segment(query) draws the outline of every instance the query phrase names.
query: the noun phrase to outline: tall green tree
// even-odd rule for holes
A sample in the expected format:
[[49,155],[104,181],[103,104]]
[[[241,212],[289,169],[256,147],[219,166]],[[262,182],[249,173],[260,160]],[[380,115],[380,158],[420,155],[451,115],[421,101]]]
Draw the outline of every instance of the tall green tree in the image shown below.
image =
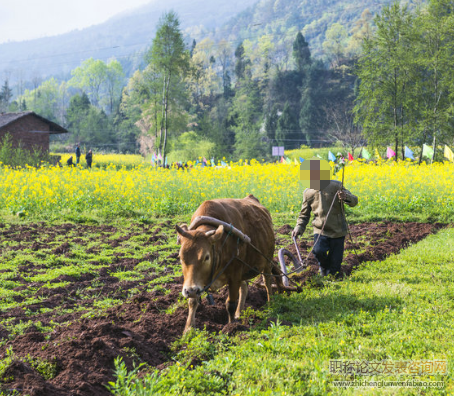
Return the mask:
[[327,73],[321,61],[317,61],[305,68],[301,92],[299,118],[299,124],[301,131],[305,138],[307,144],[312,145],[317,140],[319,140],[325,121],[325,116],[323,108],[326,104],[326,93]]
[[301,145],[303,137],[300,130],[298,122],[298,117],[294,113],[291,108],[287,101],[284,106],[283,110],[277,121],[276,136],[277,141],[280,146],[284,146],[288,149],[292,149],[297,148]]
[[79,142],[83,134],[83,128],[82,124],[88,115],[91,105],[90,101],[88,97],[84,92],[82,95],[77,94],[71,97],[66,117],[69,130],[73,134],[75,142]]
[[330,62],[333,67],[339,67],[343,58],[345,58],[346,54],[347,42],[348,35],[346,29],[342,24],[338,23],[333,23],[327,30],[325,34],[326,38],[322,45],[324,51],[326,56]]
[[247,77],[248,68],[249,68],[251,63],[250,59],[246,56],[245,51],[243,44],[244,43],[240,43],[236,49],[235,52],[235,75],[237,79],[237,84],[243,79]]
[[[179,84],[181,84],[188,70],[189,64],[189,54],[185,47],[178,17],[175,12],[171,11],[162,16],[159,22],[157,32],[152,44],[152,47],[148,58],[162,78],[162,96],[161,100],[162,112],[162,118],[160,135],[159,149],[164,159],[165,157],[170,122],[170,116],[178,116],[177,109],[180,92],[176,89]],[[175,111],[171,113],[172,104]]]
[[266,146],[264,143],[266,137],[265,133],[261,131],[263,104],[258,85],[258,83],[251,79],[243,79],[240,86],[236,91],[235,97],[233,99],[230,114],[233,120],[233,129],[235,133],[235,154],[237,158],[255,158],[265,155],[265,151]]
[[301,32],[298,33],[293,44],[293,51],[292,53],[294,61],[296,65],[296,69],[299,73],[303,72],[305,67],[311,63],[311,55],[310,51],[309,46]]
[[87,93],[91,99],[91,103],[95,106],[100,106],[100,98],[102,90],[102,85],[105,84],[107,76],[107,65],[101,60],[97,60],[90,58],[86,60],[78,67],[71,72],[73,77],[69,80],[69,85],[78,88],[83,92]]
[[114,113],[115,106],[118,106],[121,98],[122,90],[124,86],[124,76],[125,76],[122,65],[116,60],[110,60],[106,67],[105,90],[107,94],[106,97],[106,101],[108,104],[108,111],[110,114]]
[[403,147],[407,141],[416,121],[419,116],[415,111],[415,86],[416,70],[414,61],[415,57],[415,43],[417,39],[414,27],[415,19],[406,6],[402,6],[396,2],[389,6],[384,7],[382,13],[375,18],[377,28],[375,36],[365,38],[363,46],[363,54],[359,60],[356,72],[361,82],[360,84],[357,105],[355,106],[356,120],[362,124],[364,133],[371,143],[385,145],[390,144],[394,146],[394,151],[398,154],[400,146],[403,157]]
[[427,11],[419,13],[415,26],[416,30],[422,33],[416,47],[416,61],[419,68],[419,76],[417,80],[417,92],[419,116],[419,129],[422,135],[420,141],[421,145],[431,138],[433,143],[434,156],[437,138],[445,141],[448,136],[453,134],[450,123],[453,113],[452,101],[454,97],[454,87],[452,67],[454,60],[454,4],[447,0],[430,0]]
[[8,79],[6,79],[0,91],[0,110],[3,112],[9,111],[8,110],[10,103],[13,96],[12,90],[9,85]]

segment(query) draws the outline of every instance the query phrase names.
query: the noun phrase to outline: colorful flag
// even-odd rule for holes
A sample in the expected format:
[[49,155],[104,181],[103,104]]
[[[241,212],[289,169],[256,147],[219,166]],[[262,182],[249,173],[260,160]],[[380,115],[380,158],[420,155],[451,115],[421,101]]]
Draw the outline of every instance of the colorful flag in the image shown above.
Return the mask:
[[221,160],[221,165],[223,166],[227,166],[227,163]]
[[379,153],[377,147],[375,150],[375,155],[377,159],[381,159],[381,157]]
[[328,156],[328,160],[334,162],[336,161],[336,158],[334,154],[330,151],[329,150]]
[[151,161],[152,159],[153,162],[156,161],[157,158],[154,152],[152,155]]
[[354,161],[354,158],[350,152],[348,152],[348,160],[350,161]]
[[367,160],[368,160],[372,157],[371,156],[367,149],[365,148],[363,148],[362,151],[362,157]]
[[432,158],[434,153],[433,149],[429,146],[425,144],[423,144],[423,148],[422,155],[428,158]]
[[203,157],[203,162],[206,163],[207,161],[205,157]]
[[167,161],[167,155],[165,158],[165,162],[164,166],[167,166],[168,162]]
[[389,159],[395,156],[396,156],[396,154],[392,149],[392,148],[388,146],[387,149],[387,158]]
[[413,155],[413,153],[411,149],[409,149],[406,145],[405,147],[404,154],[405,158],[409,158],[413,160],[415,159]]
[[304,160],[302,157],[299,157],[300,162],[301,164]]
[[294,160],[294,164],[297,165],[298,165],[298,163],[295,157]]
[[157,157],[157,161],[158,160],[162,161],[163,159],[161,155],[161,153],[159,153]]
[[282,156],[280,160],[281,163],[285,163],[286,162],[283,156]]
[[211,159],[211,166],[214,167],[215,165],[215,161],[213,156]]
[[291,164],[291,159],[287,157],[285,157],[285,160],[287,164]]
[[446,145],[445,144],[444,151],[444,157],[451,161],[452,162],[454,162],[454,154],[450,148]]
[[316,158],[317,157],[321,159],[324,159],[318,154],[316,154]]

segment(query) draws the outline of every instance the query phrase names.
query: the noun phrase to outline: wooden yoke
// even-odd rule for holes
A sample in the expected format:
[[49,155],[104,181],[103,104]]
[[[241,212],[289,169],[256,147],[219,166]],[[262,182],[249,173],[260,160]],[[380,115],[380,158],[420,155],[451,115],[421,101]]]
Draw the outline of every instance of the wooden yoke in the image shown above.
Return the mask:
[[251,244],[251,239],[241,231],[233,226],[233,225],[215,218],[207,216],[197,216],[191,224],[188,229],[191,230],[195,229],[199,226],[203,224],[218,226],[223,225],[225,232],[230,232],[236,236],[242,241],[248,244]]

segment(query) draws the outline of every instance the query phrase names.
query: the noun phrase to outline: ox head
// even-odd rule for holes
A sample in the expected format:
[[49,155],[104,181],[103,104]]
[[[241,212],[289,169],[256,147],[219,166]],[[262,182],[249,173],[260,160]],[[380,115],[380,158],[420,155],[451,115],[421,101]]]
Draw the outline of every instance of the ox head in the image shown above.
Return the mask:
[[186,226],[179,227],[177,224],[176,228],[181,246],[179,254],[181,260],[184,279],[182,294],[186,298],[195,298],[210,281],[213,261],[213,245],[220,241],[224,231],[222,224],[215,230],[205,232],[197,230],[193,230],[189,231]]

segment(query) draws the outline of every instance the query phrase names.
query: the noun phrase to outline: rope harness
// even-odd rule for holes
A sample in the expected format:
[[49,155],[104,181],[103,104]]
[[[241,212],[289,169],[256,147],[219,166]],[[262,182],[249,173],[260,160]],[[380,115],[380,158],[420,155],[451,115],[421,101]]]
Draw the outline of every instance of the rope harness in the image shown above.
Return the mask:
[[[279,277],[286,276],[290,282],[294,283],[299,290],[300,286],[291,279],[276,266],[273,260],[264,255],[257,247],[253,245],[250,238],[231,224],[228,224],[229,230],[225,239],[224,240],[220,250],[221,252],[220,256],[222,257],[223,248],[230,235],[241,235],[245,237],[241,238],[240,236],[237,237],[236,248],[236,255],[234,251],[232,256],[225,266],[215,275],[218,266],[216,254],[216,250],[214,244],[212,247],[212,262],[210,280],[205,287],[196,294],[200,296],[206,292],[208,293],[207,298],[210,305],[214,305],[214,300],[209,290],[214,283],[226,270],[235,259],[240,262],[248,268],[257,273],[257,275]],[[278,275],[272,274],[267,274],[258,270],[247,263],[239,257],[239,245],[240,241],[246,243],[269,262],[274,268],[282,273]],[[204,217],[204,222],[197,220],[197,225],[192,224],[188,229],[193,229],[202,224],[208,224],[213,225],[213,223],[218,224],[220,223],[227,224],[214,218]]]
[[[307,267],[307,261],[318,242],[322,234],[339,191],[343,191],[344,175],[343,170],[341,189],[337,191],[332,201],[321,230],[317,237],[311,250],[307,255],[304,261],[302,260],[295,236],[293,239],[298,256],[300,265],[292,271],[285,272],[275,265],[274,261],[262,253],[257,247],[253,245],[250,237],[244,234],[230,223],[226,223],[220,220],[210,217],[203,216],[196,218],[188,229],[194,229],[203,224],[227,226],[228,230],[227,235],[221,246],[220,253],[221,259],[223,249],[226,242],[231,235],[237,235],[236,251],[224,267],[215,275],[218,266],[217,261],[216,252],[215,245],[212,246],[212,262],[210,280],[208,284],[201,290],[196,293],[200,296],[207,291],[207,298],[210,305],[214,305],[214,300],[209,290],[214,283],[226,270],[235,259],[259,275],[277,277],[284,277],[295,285],[298,291],[301,287],[288,276]],[[239,257],[239,245],[240,241],[246,243],[269,262],[273,268],[277,269],[281,273],[278,275],[272,274],[266,274],[251,266]],[[348,234],[349,234],[353,249],[358,261],[359,260],[350,230],[349,224],[346,218],[343,200],[339,198],[343,217],[346,221]]]

